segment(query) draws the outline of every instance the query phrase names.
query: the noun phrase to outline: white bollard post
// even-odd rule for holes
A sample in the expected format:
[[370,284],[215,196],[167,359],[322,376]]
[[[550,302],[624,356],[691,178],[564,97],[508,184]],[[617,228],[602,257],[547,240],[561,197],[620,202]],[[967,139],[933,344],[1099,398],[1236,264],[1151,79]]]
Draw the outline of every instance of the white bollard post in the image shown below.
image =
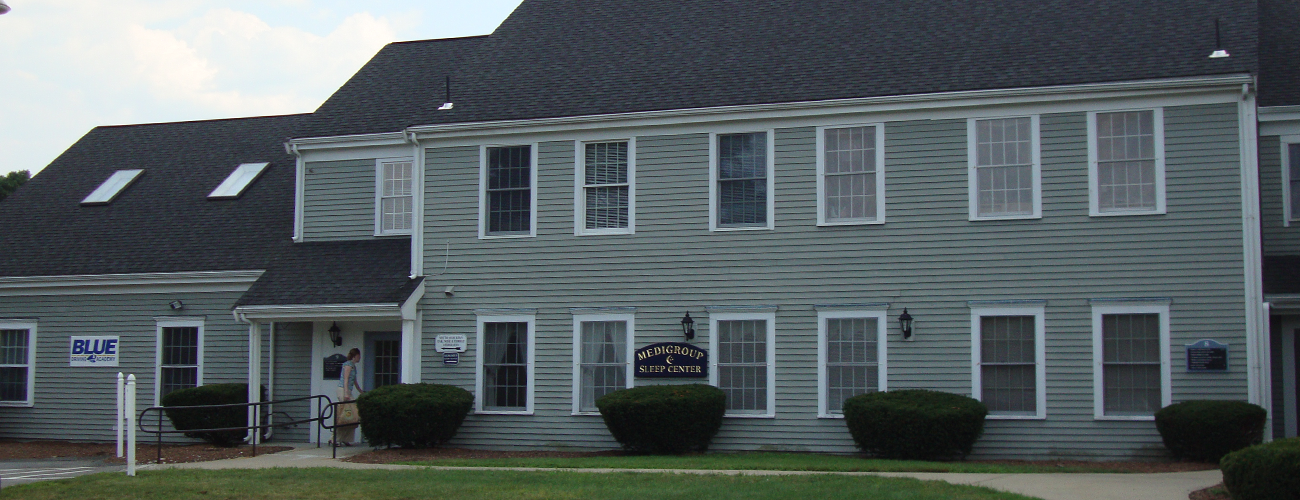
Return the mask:
[[136,476],[136,376],[133,374],[128,377],[126,386],[125,405],[127,432],[126,450],[127,460],[127,476]]
[[116,433],[116,456],[120,458],[123,457],[123,415],[124,393],[125,387],[124,376],[122,372],[118,372],[116,384],[116,420],[114,425]]

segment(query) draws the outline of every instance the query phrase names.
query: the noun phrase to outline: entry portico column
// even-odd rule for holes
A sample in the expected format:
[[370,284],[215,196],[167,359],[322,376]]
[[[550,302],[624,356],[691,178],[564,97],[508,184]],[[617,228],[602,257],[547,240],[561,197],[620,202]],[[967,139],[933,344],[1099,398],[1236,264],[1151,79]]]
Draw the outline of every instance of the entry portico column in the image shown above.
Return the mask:
[[[261,353],[262,349],[261,326],[257,320],[249,321],[249,327],[248,403],[261,403]],[[254,426],[260,425],[260,412],[256,406],[248,406],[248,419],[249,425]],[[250,443],[260,443],[261,433],[256,429],[252,429],[248,438]]]

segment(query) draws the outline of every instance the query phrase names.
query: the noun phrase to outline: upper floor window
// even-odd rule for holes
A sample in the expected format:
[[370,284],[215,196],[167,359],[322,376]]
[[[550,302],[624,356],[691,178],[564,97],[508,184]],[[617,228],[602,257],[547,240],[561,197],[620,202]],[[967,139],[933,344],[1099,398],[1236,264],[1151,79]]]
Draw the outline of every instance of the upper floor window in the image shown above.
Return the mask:
[[634,232],[635,204],[635,146],[633,140],[579,143],[577,176],[579,183],[576,201],[577,234],[626,234]]
[[769,132],[754,132],[756,133],[713,134],[711,145],[711,177],[711,230],[748,229],[772,229],[773,208],[771,195],[773,184],[770,161],[772,145]]
[[481,208],[481,236],[535,236],[536,194],[536,174],[535,170],[536,150],[535,145],[501,147],[485,146],[482,151]]
[[1286,195],[1284,225],[1290,226],[1291,221],[1300,219],[1300,143],[1282,143],[1281,150],[1281,161],[1283,172],[1284,184],[1283,188]]
[[884,222],[885,201],[884,172],[884,133],[882,125],[835,128],[818,128],[818,190],[819,194],[818,221],[821,225],[868,223]]
[[156,364],[157,370],[157,402],[161,403],[162,397],[175,390],[193,388],[202,385],[203,347],[203,320],[161,320],[157,322],[158,334],[158,347]]
[[1165,213],[1165,177],[1162,108],[1147,110],[1104,112],[1092,112],[1088,114],[1089,153],[1090,159],[1089,175],[1091,186],[1090,212],[1092,216]]
[[989,418],[1045,418],[1046,393],[1045,389],[1046,373],[1044,361],[1044,306],[979,308],[972,309],[972,321],[973,395],[989,407]]
[[970,220],[1030,218],[1041,217],[1041,167],[1039,141],[1039,116],[987,119],[969,119],[968,124]]
[[1128,419],[1151,420],[1155,412],[1171,402],[1168,304],[1143,305],[1093,306],[1094,362],[1094,417],[1101,419]]
[[410,234],[412,228],[414,171],[412,161],[379,161],[377,171],[378,176],[377,205],[377,235],[398,234]]
[[0,323],[0,406],[31,406],[33,402],[35,347],[36,325],[32,323]]

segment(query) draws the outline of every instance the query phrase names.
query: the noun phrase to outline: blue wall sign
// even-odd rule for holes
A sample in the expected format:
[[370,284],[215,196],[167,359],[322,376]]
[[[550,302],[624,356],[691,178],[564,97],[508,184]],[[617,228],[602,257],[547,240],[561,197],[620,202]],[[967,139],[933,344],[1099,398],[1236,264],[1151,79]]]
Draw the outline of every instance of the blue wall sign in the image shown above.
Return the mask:
[[456,352],[444,352],[443,355],[443,363],[446,365],[459,365],[460,353]]
[[1188,372],[1228,372],[1228,359],[1229,345],[1206,339],[1190,344],[1185,345],[1186,351],[1186,364]]
[[70,367],[92,367],[99,366],[114,367],[118,366],[119,350],[119,336],[97,336],[93,337],[83,336],[72,336],[70,340]]
[[634,356],[634,368],[635,376],[641,378],[694,378],[707,377],[708,361],[707,352],[687,343],[658,343],[649,345],[635,351]]

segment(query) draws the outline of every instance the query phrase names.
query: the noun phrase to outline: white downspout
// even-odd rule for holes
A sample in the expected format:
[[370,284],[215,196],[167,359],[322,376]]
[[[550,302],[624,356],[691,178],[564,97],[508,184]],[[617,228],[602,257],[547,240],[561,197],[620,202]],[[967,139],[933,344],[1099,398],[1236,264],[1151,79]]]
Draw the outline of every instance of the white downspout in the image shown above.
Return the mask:
[[[249,324],[248,397],[249,402],[261,402],[260,388],[261,382],[261,326],[256,320],[251,320],[243,313],[237,309],[231,312],[237,321]],[[247,421],[252,425],[259,425],[260,413],[251,405],[247,410]],[[259,435],[255,430],[251,430],[245,435],[249,443],[260,442]]]
[[298,148],[297,144],[292,142],[285,143],[286,152],[295,156],[295,209],[294,218],[293,241],[298,242],[304,241],[304,222],[305,192],[305,162]]
[[425,160],[422,148],[415,133],[407,132],[406,139],[413,147],[413,206],[412,223],[410,277],[415,278],[424,275],[424,238],[425,196],[424,182],[425,176]]
[[1271,389],[1267,367],[1269,333],[1265,330],[1267,309],[1263,298],[1262,281],[1262,238],[1260,226],[1260,197],[1258,155],[1258,124],[1255,97],[1248,83],[1242,86],[1242,97],[1239,103],[1239,140],[1240,148],[1245,300],[1247,353],[1248,401],[1264,408],[1271,413]]
[[[267,381],[268,401],[275,401],[275,374],[276,342],[278,326],[277,322],[270,322],[268,334],[269,339],[268,344],[269,348],[267,372]],[[267,425],[274,425],[274,408],[273,404],[268,404],[266,413],[267,417]],[[265,434],[265,439],[271,439],[274,434],[274,427],[267,427]]]

